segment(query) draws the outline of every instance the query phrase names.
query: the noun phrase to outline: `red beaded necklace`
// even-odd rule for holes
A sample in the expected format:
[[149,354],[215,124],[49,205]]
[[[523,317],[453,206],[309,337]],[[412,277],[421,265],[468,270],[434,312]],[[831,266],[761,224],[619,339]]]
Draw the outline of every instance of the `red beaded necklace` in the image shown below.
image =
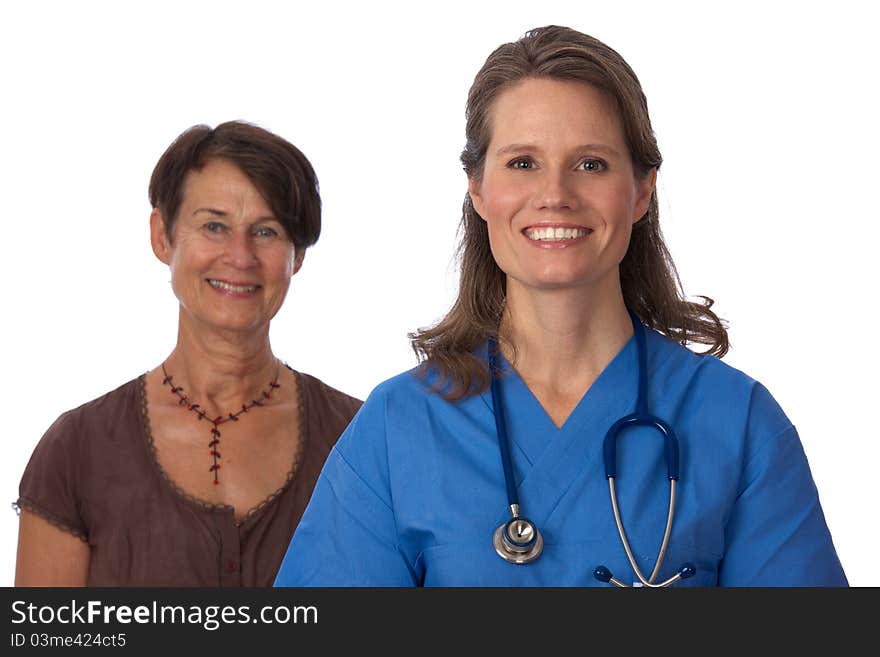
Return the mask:
[[188,395],[184,394],[184,387],[176,386],[172,383],[172,377],[167,372],[163,361],[162,368],[164,377],[163,384],[169,386],[172,393],[178,397],[178,404],[197,414],[198,420],[207,419],[211,424],[211,440],[208,444],[213,461],[209,471],[214,473],[214,485],[219,484],[218,473],[221,466],[218,461],[221,457],[218,448],[221,435],[218,426],[229,421],[238,421],[238,416],[256,406],[263,406],[263,399],[270,399],[274,390],[281,387],[278,381],[280,370],[280,364],[273,379],[269,384],[269,388],[263,391],[261,397],[241,406],[239,410],[233,413],[228,413],[225,417],[220,415],[212,419],[198,404],[191,402]]

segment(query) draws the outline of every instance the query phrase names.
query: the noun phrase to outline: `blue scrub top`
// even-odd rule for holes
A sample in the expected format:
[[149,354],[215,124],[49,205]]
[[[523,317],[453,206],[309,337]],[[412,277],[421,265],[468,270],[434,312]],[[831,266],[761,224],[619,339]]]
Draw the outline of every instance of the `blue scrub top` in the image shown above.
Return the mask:
[[[330,454],[278,573],[275,586],[610,586],[594,579],[593,570],[603,564],[625,583],[636,582],[615,526],[602,457],[603,438],[614,421],[635,410],[638,372],[635,338],[628,342],[589,389],[561,428],[557,428],[513,368],[499,380],[522,514],[533,520],[544,536],[544,553],[527,566],[507,563],[493,550],[492,533],[509,515],[490,391],[451,403],[430,390],[414,369],[388,380],[374,390]],[[676,586],[846,586],[847,580],[838,560],[797,431],[764,386],[711,356],[699,356],[654,331],[647,330],[648,411],[672,424],[680,443],[680,474],[673,531],[657,582],[673,575],[685,561],[695,564],[696,575]],[[622,517],[637,563],[647,576],[652,570],[665,528],[669,490],[661,433],[646,427],[627,430],[618,439],[616,488]]]

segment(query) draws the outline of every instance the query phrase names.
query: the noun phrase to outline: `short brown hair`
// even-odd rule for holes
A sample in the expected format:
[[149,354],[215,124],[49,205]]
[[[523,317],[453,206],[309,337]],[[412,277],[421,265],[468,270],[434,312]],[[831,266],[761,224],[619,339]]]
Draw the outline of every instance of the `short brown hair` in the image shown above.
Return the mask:
[[321,203],[316,175],[309,161],[301,151],[284,139],[258,126],[241,121],[228,121],[212,129],[206,125],[196,125],[182,132],[165,151],[154,168],[149,185],[149,200],[153,207],[161,210],[169,240],[183,197],[183,190],[187,174],[191,171],[199,171],[212,159],[225,159],[238,166],[260,192],[285,230],[297,251],[315,244],[320,234],[321,222]]
[[[595,38],[566,27],[549,26],[530,30],[517,41],[503,44],[490,54],[470,88],[466,109],[466,144],[460,159],[469,178],[480,180],[492,132],[491,111],[499,94],[525,78],[544,78],[585,83],[604,92],[618,112],[631,159],[638,176],[660,167],[662,159],[651,125],[645,96],[634,72],[618,53]],[[472,353],[489,338],[497,336],[506,300],[506,277],[492,256],[486,224],[473,207],[470,195],[465,195],[460,229],[461,237],[457,251],[461,271],[458,297],[449,313],[437,324],[410,334],[412,346],[423,365],[435,367],[440,375],[436,387],[449,400],[484,391],[490,383],[488,366]],[[678,275],[660,230],[658,202],[654,191],[646,214],[634,225],[629,247],[619,268],[624,303],[647,325],[682,344],[699,343],[711,346],[707,352],[722,357],[729,347],[725,325],[710,309],[714,301],[705,296],[698,302],[685,300]]]

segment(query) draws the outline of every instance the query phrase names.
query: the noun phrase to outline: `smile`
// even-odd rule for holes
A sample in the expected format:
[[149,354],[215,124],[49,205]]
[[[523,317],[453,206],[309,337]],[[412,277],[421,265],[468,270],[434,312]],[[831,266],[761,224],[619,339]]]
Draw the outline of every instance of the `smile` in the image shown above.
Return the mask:
[[214,279],[207,279],[207,283],[216,289],[236,293],[247,293],[256,291],[261,286],[257,285],[240,285]]
[[533,241],[563,241],[577,239],[585,237],[593,232],[592,229],[586,228],[556,227],[548,226],[543,227],[532,227],[526,228],[523,232],[527,238]]

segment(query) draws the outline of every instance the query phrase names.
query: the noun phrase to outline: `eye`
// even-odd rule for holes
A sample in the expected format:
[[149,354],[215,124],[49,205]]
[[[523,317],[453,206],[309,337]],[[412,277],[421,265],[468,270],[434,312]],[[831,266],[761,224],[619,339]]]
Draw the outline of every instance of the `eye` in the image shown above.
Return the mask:
[[274,229],[270,227],[266,226],[256,226],[253,231],[254,236],[259,237],[267,237],[265,238],[277,237],[279,233]]
[[607,164],[603,161],[599,159],[594,159],[590,158],[585,160],[579,164],[579,168],[585,171],[594,172],[603,171],[607,168]]
[[211,221],[206,223],[203,227],[207,232],[215,234],[222,232],[225,228],[224,224],[220,222],[215,221]]
[[508,162],[507,167],[510,168],[520,170],[528,170],[533,169],[535,165],[534,161],[530,158],[526,157],[520,157],[522,158],[517,158]]

